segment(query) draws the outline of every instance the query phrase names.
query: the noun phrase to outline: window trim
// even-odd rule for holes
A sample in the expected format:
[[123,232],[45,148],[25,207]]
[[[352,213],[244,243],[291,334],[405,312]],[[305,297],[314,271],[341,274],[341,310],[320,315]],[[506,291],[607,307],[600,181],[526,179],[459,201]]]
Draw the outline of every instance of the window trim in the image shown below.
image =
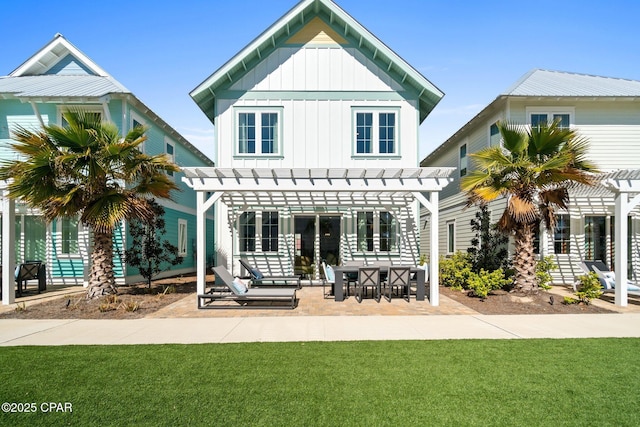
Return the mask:
[[55,243],[56,257],[59,259],[71,259],[82,258],[81,253],[82,252],[81,245],[81,236],[83,232],[83,227],[82,223],[78,217],[76,229],[77,233],[76,240],[77,238],[77,252],[71,252],[67,253],[63,252],[63,229],[62,222],[70,218],[66,218],[60,217],[56,219],[54,235],[55,235]]
[[188,221],[185,219],[179,218],[177,223],[178,227],[177,240],[178,252],[178,256],[182,257],[186,257],[188,254]]
[[446,222],[446,234],[447,238],[446,243],[446,255],[453,255],[456,251],[456,220],[451,220]]
[[548,120],[550,116],[561,114],[569,114],[569,129],[573,128],[575,125],[575,107],[539,106],[534,107],[525,107],[526,120],[526,124],[531,127],[532,123],[531,118],[532,114],[547,114],[547,123],[552,123]]
[[[280,246],[281,240],[280,236],[281,226],[281,216],[277,210],[273,209],[265,209],[263,210],[248,210],[243,212],[237,217],[236,224],[238,248],[238,253],[242,255],[245,254],[251,254],[278,255],[280,251]],[[241,236],[240,232],[241,228],[241,221],[243,216],[250,213],[254,213],[254,222],[253,224],[254,232],[253,236],[245,237],[253,240],[253,250],[242,250]],[[263,223],[264,213],[275,213],[277,216],[277,221],[275,225],[276,229],[276,238],[264,235]],[[265,250],[263,246],[263,239],[275,239],[276,249]]]
[[[384,210],[363,210],[365,209],[356,211],[355,220],[355,228],[356,250],[353,252],[360,254],[369,254],[380,253],[396,255],[400,254],[400,245],[401,241],[400,236],[400,224],[397,216],[393,212]],[[360,250],[360,244],[359,225],[358,223],[360,214],[372,214],[373,228],[371,240],[373,249],[371,250]],[[381,231],[381,213],[388,213],[392,218],[395,225],[395,229],[393,232],[395,248],[387,250],[382,250],[381,247],[382,240]]]
[[[283,158],[283,142],[284,138],[283,133],[283,125],[284,107],[278,106],[236,106],[234,109],[234,146],[233,150],[234,154],[234,158],[272,158],[279,159]],[[239,149],[239,115],[242,113],[252,113],[256,115],[256,153],[241,153]],[[277,128],[278,136],[275,146],[277,151],[273,153],[267,153],[257,152],[262,150],[262,126],[261,121],[263,113],[276,113],[278,118]]]
[[[164,140],[165,144],[165,153],[169,158],[171,162],[175,164],[176,163],[175,159],[176,157],[175,152],[176,154],[176,145],[173,140],[172,141],[169,137],[165,136]],[[167,175],[171,176],[175,176],[173,171],[166,171]],[[168,148],[169,147],[173,148],[172,149],[172,153],[170,155]]]
[[[460,178],[461,178],[467,175],[469,170],[468,160],[469,154],[468,149],[468,145],[466,142],[458,145],[458,174]],[[461,152],[464,147],[465,152],[465,156],[462,158]],[[463,172],[463,158],[464,160],[464,175]]]
[[[552,242],[553,244],[553,253],[557,255],[571,255],[571,216],[567,213],[562,213],[560,214],[556,214],[556,225],[553,230]],[[560,238],[561,239],[555,238],[564,230],[566,230],[566,239]],[[563,251],[556,251],[556,245],[558,243],[567,249]],[[559,226],[561,222],[565,225],[559,232]],[[562,218],[562,221],[559,220]]]
[[57,122],[59,126],[63,126],[63,112],[71,111],[80,111],[88,113],[99,113],[101,120],[105,120],[104,111],[103,106],[89,104],[87,105],[72,105],[74,106],[66,105],[58,105],[56,114]]
[[[393,106],[388,107],[378,106],[356,106],[352,107],[351,122],[351,157],[355,159],[367,158],[371,158],[375,159],[380,158],[397,158],[401,157],[401,108]],[[372,124],[372,133],[371,138],[372,152],[368,153],[357,153],[357,115],[360,113],[370,113],[373,115]],[[394,131],[394,153],[380,153],[380,114],[394,114],[395,118]]]

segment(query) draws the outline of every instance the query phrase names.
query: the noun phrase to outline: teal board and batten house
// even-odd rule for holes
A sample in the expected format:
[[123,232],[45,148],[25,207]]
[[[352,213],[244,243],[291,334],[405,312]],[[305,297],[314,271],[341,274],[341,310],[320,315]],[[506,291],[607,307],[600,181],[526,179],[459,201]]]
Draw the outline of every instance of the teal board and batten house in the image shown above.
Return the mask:
[[[419,205],[437,206],[437,193],[449,183],[450,168],[419,168],[418,127],[444,95],[440,90],[331,0],[303,0],[193,90],[190,95],[215,126],[217,150],[216,168],[205,169],[185,168],[186,181],[203,195],[201,207],[216,204],[216,245],[218,262],[237,274],[243,274],[238,260],[244,257],[267,274],[300,274],[310,279],[319,279],[321,261],[336,265],[351,261],[368,262],[381,261],[416,266],[420,256],[418,223]],[[431,303],[438,305],[437,287],[432,287]]]
[[[103,120],[115,123],[123,135],[140,123],[148,128],[143,149],[149,154],[167,153],[180,166],[214,166],[213,162],[158,116],[121,84],[62,36],[58,34],[40,50],[7,76],[0,77],[0,159],[13,161],[17,155],[10,147],[12,127],[19,125],[36,130],[45,125],[62,123],[62,112],[69,107],[94,112],[101,115]],[[88,270],[89,232],[76,220],[58,220],[46,225],[37,212],[23,205],[18,200],[15,204],[15,228],[9,231],[3,226],[3,243],[14,232],[14,262],[25,260],[42,260],[46,262],[49,284],[83,284]],[[171,201],[160,201],[166,212],[166,238],[179,247],[184,259],[182,264],[174,267],[171,273],[176,274],[194,271],[196,230],[195,223],[195,193],[181,181],[181,171],[174,176],[182,191],[173,192]],[[141,279],[135,269],[125,266],[119,253],[128,243],[126,224],[122,224],[115,233],[116,256],[115,265],[119,283]],[[3,198],[3,217],[7,217],[9,201]],[[207,218],[207,227],[213,230],[213,217],[211,212]],[[10,264],[8,251],[3,251],[3,265]],[[211,242],[206,249],[208,260],[214,255]],[[8,242],[5,248],[13,248]]]
[[[637,196],[634,190],[640,164],[640,81],[537,69],[526,74],[432,152],[421,162],[424,167],[455,167],[454,182],[441,193],[439,251],[445,256],[460,250],[465,252],[474,236],[469,223],[477,210],[465,208],[465,195],[460,192],[460,178],[474,168],[471,154],[489,146],[499,146],[502,142],[495,122],[508,121],[529,125],[560,120],[561,125],[575,129],[590,142],[588,157],[602,171],[608,174],[597,187],[571,189],[569,210],[559,213],[556,230],[540,229],[536,239],[536,249],[540,255],[552,255],[559,266],[559,270],[552,272],[556,284],[572,284],[577,276],[583,274],[579,266],[582,261],[601,260],[613,271],[617,261],[624,261],[623,269],[628,277],[635,282],[640,281],[640,209],[636,206],[626,215],[616,218],[616,198],[625,187],[628,196]],[[624,248],[618,248],[627,255],[616,259],[616,223],[621,221],[626,231],[619,239],[628,241]],[[505,207],[505,200],[498,200],[490,204],[494,223],[499,219]],[[429,247],[428,234],[423,234],[422,243],[425,248]]]

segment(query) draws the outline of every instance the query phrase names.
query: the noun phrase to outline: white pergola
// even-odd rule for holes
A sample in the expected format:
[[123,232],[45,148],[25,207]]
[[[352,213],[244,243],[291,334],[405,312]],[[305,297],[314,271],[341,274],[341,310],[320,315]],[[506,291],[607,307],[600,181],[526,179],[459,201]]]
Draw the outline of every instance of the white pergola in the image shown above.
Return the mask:
[[[183,169],[183,181],[197,192],[197,292],[201,295],[205,290],[206,260],[206,228],[205,224],[206,212],[219,200],[226,204],[255,205],[264,204],[271,205],[277,202],[283,205],[297,203],[301,205],[313,202],[320,203],[325,199],[344,204],[374,200],[379,204],[390,203],[394,200],[416,200],[430,212],[431,218],[429,275],[431,283],[438,283],[438,216],[439,192],[452,181],[451,175],[455,168],[414,168],[394,169],[320,168],[313,169],[301,168],[198,168],[188,167]],[[431,286],[429,299],[433,306],[439,305],[438,286]]]
[[640,169],[633,170],[619,170],[605,175],[601,183],[607,188],[613,192],[615,196],[615,271],[615,304],[619,306],[628,306],[628,294],[627,287],[618,284],[626,284],[628,279],[627,275],[628,261],[628,224],[626,219],[633,209],[640,204]]

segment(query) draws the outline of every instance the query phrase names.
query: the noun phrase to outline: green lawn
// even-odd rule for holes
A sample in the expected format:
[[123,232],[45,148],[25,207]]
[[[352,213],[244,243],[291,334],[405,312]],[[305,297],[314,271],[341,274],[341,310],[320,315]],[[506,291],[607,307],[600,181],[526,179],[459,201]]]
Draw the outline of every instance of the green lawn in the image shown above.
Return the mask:
[[[207,345],[25,347],[0,348],[0,402],[36,403],[37,413],[0,413],[0,425],[102,425],[233,426],[258,425],[270,426],[359,425],[373,426],[444,425],[458,426],[477,425],[589,425],[636,426],[640,419],[640,370],[637,366],[640,353],[640,339],[568,339],[564,340],[490,340],[310,343],[267,343]],[[43,413],[40,406],[45,402],[72,403],[73,413]]]

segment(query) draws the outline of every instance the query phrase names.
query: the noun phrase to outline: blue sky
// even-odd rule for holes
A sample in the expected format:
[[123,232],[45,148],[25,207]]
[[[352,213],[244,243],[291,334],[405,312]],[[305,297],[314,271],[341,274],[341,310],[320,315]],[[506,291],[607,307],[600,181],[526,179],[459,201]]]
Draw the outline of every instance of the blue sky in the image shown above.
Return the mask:
[[[538,68],[640,80],[640,2],[635,0],[586,1],[582,0],[492,1],[457,0],[441,1],[419,0],[337,0],[339,5],[445,93],[445,97],[421,126],[420,153],[424,157],[531,69]],[[0,17],[0,31],[3,42],[0,51],[0,75],[8,74],[49,41],[59,32],[130,90],[147,105],[206,154],[212,156],[213,126],[187,94],[296,4],[297,0],[221,0],[168,2],[111,0],[107,2],[65,1],[53,7],[34,0],[12,0],[4,3]]]

